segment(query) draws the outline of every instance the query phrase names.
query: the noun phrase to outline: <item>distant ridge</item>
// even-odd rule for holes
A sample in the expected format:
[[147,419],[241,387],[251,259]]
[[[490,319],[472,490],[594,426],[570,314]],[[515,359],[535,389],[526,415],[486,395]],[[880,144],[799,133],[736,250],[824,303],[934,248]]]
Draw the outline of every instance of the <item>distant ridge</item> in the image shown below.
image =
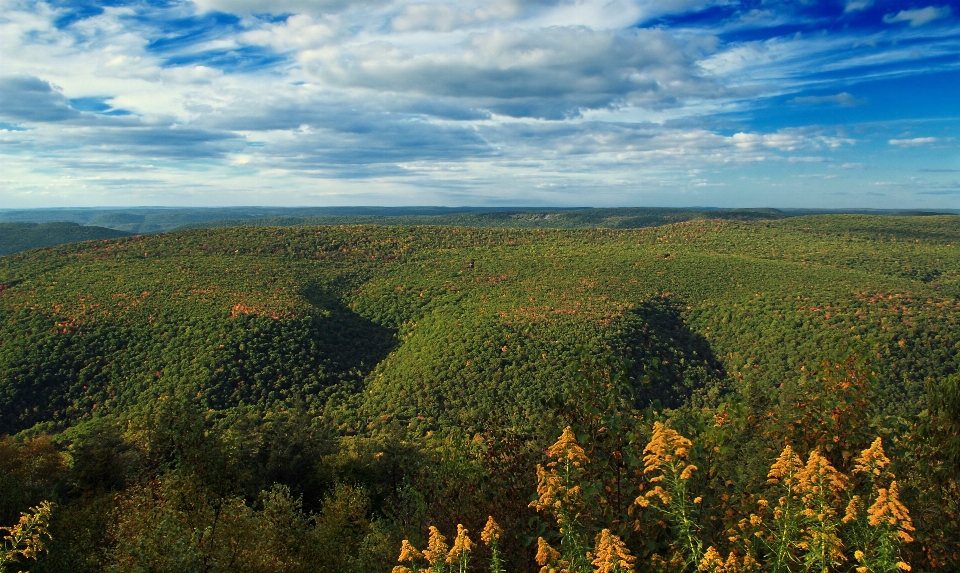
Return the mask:
[[32,249],[56,246],[62,244],[90,240],[118,238],[129,236],[131,233],[98,226],[83,226],[73,222],[29,223],[23,222],[0,222],[0,257]]
[[[369,206],[329,207],[279,207],[246,206],[242,207],[113,207],[22,209],[0,209],[0,223],[30,223],[37,224],[66,222],[87,227],[96,227],[132,234],[147,234],[196,228],[209,228],[239,226],[284,226],[356,224],[466,226],[516,228],[579,228],[592,227],[625,229],[654,226],[691,220],[710,219],[753,220],[829,214],[851,214],[921,216],[944,214],[960,214],[960,209],[928,211],[923,210],[859,209],[799,209],[749,208],[735,209],[708,207],[677,208],[665,207],[629,207],[607,208],[571,207],[450,207],[428,206],[389,207]],[[71,240],[106,237],[94,234]],[[29,248],[59,244],[46,242]],[[49,233],[52,229],[33,231]]]

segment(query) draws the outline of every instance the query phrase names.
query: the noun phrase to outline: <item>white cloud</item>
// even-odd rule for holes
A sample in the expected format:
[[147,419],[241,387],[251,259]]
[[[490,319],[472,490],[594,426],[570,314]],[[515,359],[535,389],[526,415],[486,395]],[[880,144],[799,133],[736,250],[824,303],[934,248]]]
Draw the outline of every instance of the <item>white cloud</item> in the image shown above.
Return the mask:
[[865,101],[857,98],[846,92],[828,96],[808,96],[796,97],[788,101],[788,103],[797,104],[830,104],[839,105],[845,107],[851,107],[864,104]]
[[873,0],[847,0],[844,12],[849,13],[863,10],[873,5]]
[[937,138],[931,137],[919,137],[921,138],[903,139],[891,139],[887,142],[891,145],[903,147],[908,147],[932,144],[933,143],[937,142]]
[[203,11],[215,10],[230,13],[243,15],[266,14],[328,14],[341,12],[350,8],[360,8],[388,4],[391,0],[193,0],[194,4]]
[[513,19],[523,15],[528,15],[535,10],[558,2],[552,1],[490,0],[476,5],[470,5],[464,2],[451,4],[439,3],[420,3],[403,6],[398,14],[391,21],[392,29],[399,32],[405,32],[425,30],[443,32],[485,24]]
[[917,27],[931,22],[949,17],[952,12],[950,6],[943,6],[939,7],[929,6],[921,9],[903,10],[895,14],[888,14],[883,17],[884,22],[890,24],[901,22],[909,22],[910,27]]
[[470,99],[478,106],[506,116],[559,118],[578,114],[580,109],[594,109],[626,104],[656,108],[680,105],[686,97],[714,97],[720,90],[717,86],[697,73],[694,61],[669,36],[658,30],[642,30],[620,33],[593,30],[583,27],[555,27],[535,31],[503,30],[472,34],[464,41],[447,49],[416,53],[386,41],[343,45],[303,52],[300,60],[306,70],[325,83],[343,87],[358,87],[373,90]]
[[[847,70],[913,62],[913,51],[926,57],[956,53],[945,27],[927,27],[922,35],[947,38],[930,44],[895,41],[920,34],[907,26],[891,26],[867,38],[852,31],[742,41],[725,32],[790,24],[794,15],[774,4],[720,21],[638,28],[658,16],[700,10],[727,0],[205,0],[165,5],[135,3],[78,17],[75,3],[0,0],[0,52],[3,56],[0,138],[0,204],[196,203],[202,196],[212,203],[312,202],[401,204],[413,197],[445,204],[516,203],[564,204],[680,201],[710,204],[768,196],[769,184],[750,198],[742,185],[729,183],[726,194],[706,195],[736,179],[728,170],[754,180],[758,169],[776,169],[786,190],[815,162],[847,169],[862,168],[853,140],[841,129],[759,127],[750,114],[769,97],[802,105],[855,105],[862,102],[848,92]],[[924,145],[927,138],[889,140],[892,146]],[[878,128],[857,133],[857,138],[877,139]],[[870,177],[897,179],[883,172],[871,164]],[[922,133],[922,127],[906,126],[893,133]],[[242,16],[238,20],[210,14],[219,10]],[[904,12],[901,22],[923,21]],[[690,169],[710,172],[691,178]],[[851,181],[856,173],[836,171]],[[824,80],[824,72],[845,81]]]
[[239,34],[238,39],[241,43],[264,46],[268,46],[278,51],[300,50],[319,47],[327,44],[337,39],[343,38],[344,34],[339,17],[335,15],[315,17],[307,14],[296,14],[289,17],[284,21],[269,24],[257,29],[250,30]]

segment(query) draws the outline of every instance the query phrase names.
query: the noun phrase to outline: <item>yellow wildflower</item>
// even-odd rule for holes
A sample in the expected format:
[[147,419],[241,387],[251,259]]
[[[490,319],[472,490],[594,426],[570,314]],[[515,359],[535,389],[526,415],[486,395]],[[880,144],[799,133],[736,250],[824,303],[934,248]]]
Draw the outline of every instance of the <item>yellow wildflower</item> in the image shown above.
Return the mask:
[[644,449],[644,473],[651,473],[658,470],[677,459],[685,459],[689,453],[689,450],[692,446],[692,442],[661,422],[655,422],[651,440]]
[[815,449],[810,453],[807,463],[797,474],[797,488],[800,492],[827,497],[831,496],[836,497],[841,492],[846,490],[849,486],[847,477],[835,469],[826,458],[821,455],[819,449]]
[[449,564],[458,563],[473,549],[474,544],[468,535],[468,530],[461,524],[457,524],[457,535],[454,541],[454,545],[450,550],[445,561]]
[[549,563],[557,561],[560,557],[560,553],[551,547],[542,537],[538,537],[538,551],[535,558],[537,563],[542,566],[546,566]]
[[796,482],[795,475],[802,469],[803,465],[802,461],[789,445],[787,445],[771,468],[768,474],[768,483],[777,484],[782,482],[785,487],[793,487]]
[[410,569],[406,567],[402,566],[395,566],[392,571],[392,573],[412,573]]
[[403,539],[401,545],[401,552],[398,561],[402,563],[405,562],[411,562],[415,559],[423,559],[424,557],[407,539]]
[[724,570],[724,562],[718,551],[712,546],[710,546],[705,553],[698,566],[698,570],[702,572],[707,572],[722,573]]
[[906,532],[914,530],[908,509],[900,502],[897,481],[892,481],[888,489],[878,488],[877,500],[867,511],[869,524],[875,527],[885,522],[893,526],[898,526],[900,530],[900,538],[906,542],[913,541]]
[[845,523],[850,523],[857,520],[862,502],[859,495],[854,495],[846,507],[845,514],[842,520]]
[[633,573],[636,558],[630,554],[629,550],[620,538],[607,529],[603,529],[597,538],[595,554],[592,564],[597,568],[595,573]]
[[428,548],[423,553],[428,562],[432,565],[444,562],[449,548],[446,543],[446,539],[435,526],[429,526],[429,535]]
[[862,561],[865,555],[862,550],[857,550],[854,552],[854,556],[858,561]]
[[670,493],[659,485],[657,485],[652,490],[648,491],[642,496],[639,497],[635,502],[645,508],[649,504],[648,500],[645,505],[640,499],[645,497],[644,501],[655,498],[653,497],[659,498],[662,503],[666,505],[673,499]]
[[908,571],[908,572],[912,570],[912,567],[906,563],[902,561],[898,561],[896,565],[900,569],[904,571]]
[[694,504],[698,504],[702,503],[703,498],[700,496],[698,496],[694,498],[693,502]]
[[[869,473],[876,476],[880,476],[884,468],[890,464],[890,460],[886,456],[882,447],[882,441],[880,437],[877,437],[869,448],[862,451],[860,455],[854,460],[855,462],[853,473]],[[892,473],[888,473],[889,477],[894,477]]]
[[868,572],[868,568],[864,566],[861,566],[856,568],[857,573],[866,573]]
[[727,560],[724,566],[724,571],[727,573],[736,573],[739,564],[736,556],[733,552],[729,552]]
[[22,512],[17,524],[10,527],[0,527],[0,530],[5,530],[7,534],[2,537],[3,544],[0,548],[0,564],[13,561],[21,557],[28,559],[36,559],[40,553],[47,550],[44,544],[43,538],[52,539],[48,529],[51,512],[55,506],[52,502],[44,501],[37,506],[30,508],[30,512]]
[[567,461],[571,462],[575,466],[582,467],[589,463],[589,460],[577,439],[570,426],[567,426],[563,431],[561,435],[556,442],[546,452],[548,456],[555,458],[560,462]]
[[685,480],[692,478],[692,473],[698,469],[695,465],[690,464],[686,466],[680,476],[680,479]]
[[572,485],[589,460],[584,451],[579,445],[571,428],[567,427],[557,441],[546,452],[550,457],[557,458],[545,467],[537,465],[538,499],[527,505],[539,511],[548,510],[554,512],[562,529],[569,524],[565,521],[578,519],[582,503],[580,487]]
[[503,530],[497,523],[492,516],[488,516],[488,519],[484,528],[481,534],[481,539],[485,544],[489,545],[494,541],[498,540],[503,534]]

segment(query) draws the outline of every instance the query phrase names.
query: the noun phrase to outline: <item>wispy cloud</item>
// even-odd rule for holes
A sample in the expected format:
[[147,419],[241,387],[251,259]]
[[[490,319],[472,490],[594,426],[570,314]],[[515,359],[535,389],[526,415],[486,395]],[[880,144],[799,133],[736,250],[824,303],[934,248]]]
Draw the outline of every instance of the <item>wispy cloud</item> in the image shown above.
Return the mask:
[[834,95],[822,96],[803,96],[790,99],[787,103],[798,104],[808,104],[812,105],[823,104],[828,104],[837,105],[845,107],[851,107],[866,104],[865,100],[856,98],[848,92],[843,92]]
[[936,143],[938,139],[934,137],[917,137],[919,138],[903,139],[891,139],[887,142],[891,145],[903,147],[909,147],[925,145]]
[[950,6],[929,6],[919,9],[903,10],[895,14],[888,14],[884,16],[883,21],[889,24],[904,22],[909,22],[910,27],[916,27],[924,25],[934,21],[948,18],[952,14],[952,10]]
[[873,4],[873,0],[849,0],[845,3],[844,12],[847,13],[860,11],[871,7]]

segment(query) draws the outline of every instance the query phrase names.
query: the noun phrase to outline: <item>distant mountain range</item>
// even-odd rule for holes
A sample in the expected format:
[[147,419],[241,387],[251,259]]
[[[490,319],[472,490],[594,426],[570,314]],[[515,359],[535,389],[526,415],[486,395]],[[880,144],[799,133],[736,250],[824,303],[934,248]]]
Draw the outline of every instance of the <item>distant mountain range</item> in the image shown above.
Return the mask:
[[244,226],[285,226],[370,224],[381,225],[425,225],[500,228],[609,228],[624,229],[656,226],[692,220],[719,219],[747,221],[819,214],[857,214],[919,216],[951,213],[960,215],[960,209],[932,211],[851,209],[746,209],[633,207],[617,208],[556,208],[444,207],[428,206],[394,207],[251,207],[200,208],[171,207],[0,209],[0,256],[32,249],[79,241],[200,228]]

